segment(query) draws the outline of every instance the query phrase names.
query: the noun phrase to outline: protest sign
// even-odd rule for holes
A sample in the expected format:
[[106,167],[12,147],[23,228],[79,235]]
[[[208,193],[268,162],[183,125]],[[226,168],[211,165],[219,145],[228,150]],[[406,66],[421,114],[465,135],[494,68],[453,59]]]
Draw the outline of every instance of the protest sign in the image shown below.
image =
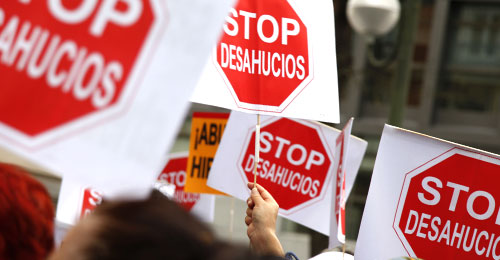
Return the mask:
[[[262,159],[259,164],[257,182],[267,189],[273,196],[280,206],[280,215],[328,235],[329,231],[329,218],[332,201],[331,197],[334,179],[332,174],[334,160],[333,156],[334,142],[340,131],[321,124],[302,120],[263,116],[260,138],[260,154]],[[212,187],[245,201],[249,196],[247,183],[253,181],[253,171],[255,139],[254,115],[237,112],[232,112],[230,117],[220,146],[215,158],[207,184]],[[366,148],[367,143],[359,138],[351,137],[352,144],[349,148],[346,169],[349,173],[346,180],[346,189],[349,194]]]
[[70,178],[63,178],[60,189],[57,203],[56,216],[54,223],[54,243],[56,247],[59,247],[67,233],[78,221],[92,212],[102,201],[102,193],[95,189],[82,186]]
[[499,190],[497,186],[500,167],[500,156],[391,126],[386,125],[381,140],[359,234],[355,255],[356,259],[387,259],[402,256],[408,256],[429,259],[500,259],[500,240],[498,208]]
[[326,0],[309,1],[305,0],[241,0],[235,7],[230,9],[220,41],[214,50],[211,59],[207,63],[201,78],[191,100],[195,102],[223,107],[244,112],[315,120],[338,123],[339,119],[337,76],[335,45],[335,33],[332,1]]
[[217,113],[195,112],[192,117],[189,156],[187,164],[187,170],[186,181],[184,189],[187,192],[216,194],[223,195],[223,193],[207,186],[206,184],[215,155],[223,135],[229,115],[228,113]]
[[129,195],[144,196],[164,163],[163,159],[177,133],[188,106],[188,99],[213,45],[217,40],[228,9],[232,6],[233,0],[212,1],[190,0],[177,0],[167,1],[157,0],[101,1],[87,0],[63,3],[59,0],[35,1],[13,1],[2,1],[0,5],[0,103],[0,145],[43,166],[58,175],[67,174],[90,186],[105,190],[110,197],[116,195],[125,189],[136,189]]
[[[62,181],[58,199],[56,215],[56,221],[60,223],[64,226],[73,226],[81,219],[92,212],[103,200],[107,194],[97,189],[83,185],[76,180],[69,177],[64,177]],[[149,186],[154,187],[168,197],[173,199],[175,188],[173,184],[166,184],[159,182],[155,182]]]
[[95,189],[91,188],[84,188],[81,193],[82,195],[80,201],[81,206],[79,208],[80,218],[84,217],[93,211],[96,207],[102,203],[102,200],[103,196],[101,192]]
[[175,154],[171,154],[167,163],[158,178],[158,180],[162,180],[175,185],[175,191],[173,195],[173,200],[180,204],[185,209],[200,219],[206,222],[213,222],[214,215],[215,195],[185,192],[186,175],[186,171],[188,159],[188,153],[177,153]]
[[[71,178],[71,176],[65,176],[62,180],[57,203],[55,225],[54,242],[57,247],[61,244],[67,232],[80,220],[92,212],[93,212],[96,207],[101,204],[106,194],[97,189],[83,185],[76,180]],[[174,195],[175,186],[173,184],[163,183],[159,181],[156,181],[150,186],[155,188],[171,199]]]
[[207,181],[213,161],[224,132],[229,114],[227,113],[216,113],[194,112],[191,122],[191,134],[189,142],[189,156],[187,166],[186,184],[184,190],[188,192],[203,193],[208,193],[222,195],[225,194],[207,186]]
[[[187,160],[187,153],[179,153],[170,155],[166,165],[159,175],[156,181],[149,186],[154,187],[164,194],[164,195],[180,204],[182,207],[191,212],[203,221],[209,222],[213,221],[213,213],[215,200],[214,196],[203,194],[185,193],[183,190],[185,181]],[[62,181],[57,205],[56,220],[61,224],[70,226],[74,225],[82,218],[91,212],[101,203],[103,198],[106,194],[99,190],[89,187],[83,185],[77,181],[68,177],[64,177]]]
[[329,248],[333,248],[341,244],[345,244],[345,208],[347,199],[346,188],[346,171],[345,166],[352,126],[353,118],[351,118],[337,137],[335,143],[334,163],[333,172],[335,176],[335,193],[332,193],[332,202],[335,204],[330,213],[330,223],[329,244]]
[[56,220],[64,225],[69,226],[75,225],[79,220],[94,210],[96,206],[102,202],[103,192],[94,188],[82,185],[77,181],[66,176],[62,181],[58,199],[56,215]]

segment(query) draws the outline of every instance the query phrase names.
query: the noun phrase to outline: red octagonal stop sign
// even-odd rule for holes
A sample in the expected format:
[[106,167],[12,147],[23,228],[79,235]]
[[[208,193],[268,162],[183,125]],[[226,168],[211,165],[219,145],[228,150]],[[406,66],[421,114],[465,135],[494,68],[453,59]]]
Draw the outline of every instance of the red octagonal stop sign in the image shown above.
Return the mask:
[[425,259],[500,259],[500,190],[498,186],[500,179],[500,159],[487,155],[458,148],[454,148],[406,174],[394,221],[394,228],[403,245],[410,256],[415,256]]
[[[262,185],[271,193],[278,203],[284,214],[289,214],[298,209],[309,205],[325,196],[328,173],[332,165],[331,161],[332,155],[327,145],[319,126],[312,123],[300,122],[285,118],[274,118],[262,124],[260,153],[261,161],[259,165],[257,182]],[[246,144],[238,162],[238,166],[245,181],[253,180],[253,172],[255,144],[255,129],[250,129]]]
[[287,0],[240,0],[236,8],[231,10],[224,28],[224,33],[217,48],[214,62],[230,91],[238,107],[253,110],[280,112],[284,110],[288,105],[312,79],[312,64],[307,32],[307,28],[297,13]]
[[163,180],[167,182],[175,185],[175,191],[173,199],[189,212],[200,198],[200,194],[196,193],[192,193],[184,192],[184,188],[186,180],[186,172],[188,156],[172,157],[167,163],[161,174],[159,175],[158,180]]
[[103,120],[104,112],[111,113],[110,108],[114,107],[115,113],[124,106],[126,99],[134,94],[133,88],[137,85],[147,62],[147,56],[152,50],[159,33],[164,31],[165,10],[163,1],[153,0],[133,0],[125,1],[105,0],[101,1],[87,0],[71,1],[48,0],[44,1],[10,1],[0,4],[0,76],[0,123],[8,129],[2,132],[12,132],[12,137],[24,136],[29,139],[58,130],[64,125],[67,129],[71,123],[73,130]]

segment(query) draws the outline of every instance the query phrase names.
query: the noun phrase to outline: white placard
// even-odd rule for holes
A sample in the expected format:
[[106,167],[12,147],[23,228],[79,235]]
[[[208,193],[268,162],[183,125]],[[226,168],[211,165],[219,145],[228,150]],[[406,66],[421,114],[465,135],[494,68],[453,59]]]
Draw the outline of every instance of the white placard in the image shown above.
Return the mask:
[[346,124],[340,134],[337,136],[335,144],[334,165],[333,171],[335,178],[335,193],[332,193],[332,201],[336,207],[330,212],[330,219],[329,248],[331,249],[342,244],[345,244],[345,226],[346,214],[345,210],[347,198],[346,189],[346,182],[345,182],[347,171],[346,173],[345,165],[347,158],[349,143],[353,121],[352,117]]
[[494,204],[500,197],[498,186],[500,167],[500,157],[493,154],[406,130],[386,125],[383,132],[377,156],[356,246],[355,257],[360,260],[377,259],[390,259],[405,256],[418,257],[424,259],[494,259],[499,251],[498,208]]
[[[277,160],[275,183],[283,181],[287,178],[285,173],[278,182],[278,171],[283,172],[287,170],[289,187],[295,186],[295,190],[287,192],[288,186],[281,189],[285,194],[273,194],[280,205],[280,215],[327,235],[329,234],[329,221],[330,211],[333,204],[331,195],[334,190],[333,179],[333,152],[336,138],[341,131],[318,123],[301,120],[296,120],[265,116],[261,116],[261,145],[260,154],[262,160],[260,175],[267,167],[267,173],[271,172],[273,162],[267,165],[268,161]],[[228,122],[220,145],[210,172],[207,184],[212,187],[242,200],[246,200],[250,194],[247,186],[248,178],[245,171],[250,169],[253,150],[252,134],[255,130],[256,116],[239,112],[232,112]],[[351,136],[351,144],[349,148],[346,167],[348,173],[346,181],[347,195],[351,190],[367,145],[366,141]],[[289,154],[296,165],[301,164],[304,168],[313,170],[306,173],[300,174],[291,166],[284,170],[282,160]],[[288,127],[276,126],[281,120],[286,120],[287,125],[293,127],[297,125],[310,131],[310,136],[300,136]],[[314,184],[315,176],[324,174],[324,184],[311,189],[307,179],[311,176]],[[307,201],[296,202],[288,199],[297,195],[297,185],[301,186],[301,193],[305,192]],[[308,139],[315,134],[321,137],[321,147],[305,143],[315,139]],[[266,177],[259,176],[256,181],[272,192],[271,186],[266,186]],[[303,158],[299,151],[307,151],[308,155]],[[326,173],[315,172],[315,169],[326,169]],[[282,197],[287,199],[279,200],[278,196]],[[285,205],[294,205],[285,209]],[[271,134],[275,140],[271,142]],[[279,159],[274,156],[280,154]]]
[[351,254],[340,252],[326,252],[322,253],[309,259],[310,260],[354,260],[354,258]]
[[[157,177],[159,178],[149,186],[158,190],[166,196],[184,207],[188,207],[191,213],[204,222],[213,222],[214,215],[215,199],[214,195],[205,194],[183,193],[183,185],[185,181],[185,171],[187,160],[187,152],[170,154],[165,167]],[[56,221],[63,226],[73,226],[83,217],[91,212],[96,206],[102,202],[102,198],[108,198],[107,194],[88,186],[83,185],[77,181],[68,177],[64,177],[62,181],[58,199],[56,214]],[[191,205],[187,206],[186,205],[191,203]]]
[[[335,42],[334,14],[332,1],[326,0],[278,0],[271,2],[260,0],[242,0],[229,14],[223,35],[212,55],[212,59],[207,62],[203,74],[191,99],[194,102],[217,106],[243,112],[314,120],[339,123],[339,112]],[[266,71],[271,66],[273,71]]]
[[[188,100],[200,74],[210,51],[220,34],[221,26],[233,0],[212,1],[202,0],[174,0],[166,1],[151,0],[147,1],[128,1],[130,14],[112,14],[114,6],[104,5],[108,1],[85,1],[87,9],[67,10],[57,1],[10,1],[0,4],[0,32],[13,27],[15,15],[22,15],[20,23],[38,25],[47,29],[50,37],[61,32],[61,42],[65,43],[56,51],[46,76],[50,86],[46,86],[45,80],[32,80],[27,76],[35,73],[28,63],[22,73],[6,73],[0,96],[0,104],[14,106],[28,102],[24,109],[10,109],[10,114],[2,113],[0,117],[0,145],[41,165],[59,175],[67,175],[81,183],[106,191],[107,196],[145,196],[164,163],[164,158],[176,135],[189,105]],[[108,63],[102,81],[95,92],[90,93],[91,87],[81,86],[85,75],[75,70],[75,85],[71,92],[66,93],[65,77],[73,75],[68,67],[56,66],[59,59],[76,59],[81,53],[83,67],[92,71],[118,51],[116,58],[133,58],[120,50],[134,41],[141,30],[128,32],[127,28],[139,22],[144,23],[151,22],[148,33],[133,66],[128,71],[125,63]],[[111,37],[118,34],[125,38],[99,43],[99,37]],[[105,95],[116,93],[116,103],[104,99]],[[27,99],[18,98],[11,89],[20,90]],[[90,102],[80,111],[73,108],[83,102]],[[21,59],[12,65],[12,71],[23,64]],[[118,84],[118,79],[124,80],[120,90],[112,84]],[[23,88],[32,88],[43,93],[29,95],[34,92]],[[89,7],[105,11],[87,12]],[[15,85],[20,79],[30,84]],[[92,48],[81,47],[92,41]],[[49,18],[57,19],[57,23],[47,22]],[[92,111],[74,115],[69,113],[82,113],[88,108]],[[36,116],[40,111],[44,111],[43,117]],[[92,22],[82,23],[85,18]],[[70,114],[73,120],[67,121]]]
[[69,178],[63,178],[60,189],[59,194],[56,213],[56,221],[60,223],[64,226],[73,226],[80,220],[81,216],[83,195],[84,188],[90,188],[81,185],[77,182]]
[[200,194],[200,198],[195,204],[192,208],[190,212],[200,220],[207,223],[211,223],[214,221],[215,199],[215,195],[209,194]]

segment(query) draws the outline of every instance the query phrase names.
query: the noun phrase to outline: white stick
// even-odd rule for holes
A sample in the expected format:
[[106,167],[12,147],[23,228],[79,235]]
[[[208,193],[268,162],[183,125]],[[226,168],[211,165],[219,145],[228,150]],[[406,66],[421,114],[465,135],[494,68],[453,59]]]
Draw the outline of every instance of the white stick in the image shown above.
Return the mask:
[[257,180],[257,168],[260,158],[259,152],[260,150],[260,114],[257,114],[257,121],[255,135],[255,161],[253,173],[254,175],[254,187],[256,186]]
[[229,231],[230,239],[234,238],[233,237],[234,227],[234,216],[235,198],[233,197],[232,196],[231,201],[230,216],[229,227]]

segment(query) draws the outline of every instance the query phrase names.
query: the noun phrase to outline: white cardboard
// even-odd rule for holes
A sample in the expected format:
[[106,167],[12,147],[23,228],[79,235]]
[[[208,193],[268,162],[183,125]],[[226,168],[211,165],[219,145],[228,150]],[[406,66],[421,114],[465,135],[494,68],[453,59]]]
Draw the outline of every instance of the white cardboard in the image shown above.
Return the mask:
[[326,252],[319,254],[309,259],[310,260],[353,260],[354,258],[351,254],[340,252]]
[[[81,212],[83,190],[89,186],[83,185],[76,180],[65,176],[62,180],[58,200],[56,214],[56,221],[63,226],[74,226],[81,218],[80,212]],[[191,209],[190,213],[192,213],[201,220],[207,222],[213,222],[215,202],[215,196],[207,194],[200,194],[200,198]],[[164,195],[171,199],[174,198],[175,184],[163,182],[155,181],[149,185],[150,187],[157,186],[160,182],[163,186],[167,185],[166,189],[161,190],[166,192]],[[176,158],[182,156],[187,157],[187,153],[170,154],[169,158]],[[102,193],[103,197],[107,197],[107,193]]]
[[[56,212],[56,222],[63,226],[72,226],[76,224],[83,216],[81,215],[82,209],[83,197],[83,193],[86,188],[93,188],[88,186],[83,185],[76,180],[69,177],[64,177],[62,180],[58,200]],[[153,186],[169,198],[173,197],[175,189],[175,185],[166,183],[153,182],[150,186],[152,190]],[[107,197],[107,193],[101,193],[102,198]]]
[[[339,111],[335,41],[334,13],[332,1],[326,0],[311,1],[307,0],[287,0],[307,27],[310,51],[313,64],[311,72],[313,77],[310,82],[282,112],[268,112],[245,109],[238,107],[226,83],[214,64],[216,63],[214,56],[206,63],[205,68],[191,99],[194,102],[227,108],[233,110],[251,113],[259,113],[265,115],[269,115],[298,118],[337,123],[339,122]],[[259,86],[257,81],[254,86]]]
[[191,210],[190,212],[195,216],[202,221],[207,223],[211,223],[214,221],[215,199],[215,195],[209,194],[200,194],[200,198],[195,204]]
[[82,193],[84,188],[87,188],[81,185],[76,181],[70,178],[65,178],[62,179],[58,200],[56,212],[56,222],[60,223],[64,226],[73,226],[79,221],[80,217],[81,206],[82,200]]
[[[255,115],[238,112],[232,112],[229,119],[220,145],[214,160],[207,183],[211,187],[231,195],[242,200],[246,200],[249,196],[249,189],[241,176],[237,167],[237,162],[241,151],[246,145],[245,141],[248,130],[255,127],[256,117]],[[329,235],[329,219],[332,202],[331,193],[334,188],[333,181],[333,173],[330,172],[326,179],[331,181],[325,184],[326,191],[324,197],[315,203],[286,215],[283,215],[284,211],[280,208],[280,215],[298,223],[302,224],[326,235]],[[357,172],[359,168],[368,142],[351,136],[351,143],[348,154],[346,170],[349,174],[347,175],[346,184],[347,195],[351,191]],[[321,128],[329,147],[333,152],[335,140],[340,131],[321,124]],[[264,122],[272,117],[267,116],[261,116],[261,122]],[[333,164],[333,158],[330,158]]]
[[[333,171],[334,175],[338,174],[339,167],[344,167],[339,164],[341,160],[346,160],[348,154],[348,150],[349,144],[353,121],[352,117],[346,124],[343,129],[340,135],[337,137],[336,141],[334,159],[335,157]],[[336,218],[335,206],[330,213],[330,223],[329,244],[328,248],[331,249],[342,244],[345,244],[345,234],[342,234],[341,229],[340,212],[339,214],[339,218]],[[332,193],[332,199],[333,205],[339,204],[339,211],[342,204],[345,208],[348,194],[341,194],[338,202],[335,193]],[[340,172],[342,183],[347,174],[345,167]],[[342,185],[334,182],[335,188]],[[346,216],[347,219],[347,212],[345,212]],[[340,191],[342,193],[342,186]],[[346,163],[345,161],[342,163]]]
[[[81,213],[83,190],[88,187],[80,184],[79,182],[65,176],[62,181],[57,204],[55,225],[56,245],[58,246],[63,239],[68,230],[78,222],[81,218]],[[213,222],[215,203],[215,196],[208,194],[200,194],[200,198],[190,210],[191,213],[201,220],[208,223]],[[169,183],[156,181],[149,186],[160,190],[164,195],[171,199],[174,197],[175,185]],[[183,156],[187,157],[187,153],[179,155],[173,155],[172,159],[177,156]],[[105,192],[102,197],[106,197]]]
[[[151,56],[148,67],[137,90],[130,103],[124,103],[123,113],[118,113],[97,125],[82,126],[78,119],[65,129],[66,134],[54,131],[40,139],[32,139],[22,136],[0,122],[0,145],[49,169],[60,176],[65,175],[104,191],[110,196],[127,193],[136,196],[145,196],[165,161],[163,160],[177,133],[189,104],[188,99],[212,47],[218,37],[228,9],[233,4],[233,0],[212,1],[208,0],[170,0],[165,3],[168,15],[165,28],[160,28],[164,32]],[[75,132],[76,128],[84,130]]]
[[[395,127],[386,124],[382,135],[367,198],[355,251],[355,258],[360,260],[377,259],[390,259],[409,255],[398,236],[393,225],[398,204],[405,180],[405,176],[409,173],[453,148],[458,148],[471,151],[478,151],[477,159],[483,159],[489,157],[496,158],[498,164],[498,155],[494,155],[471,148]],[[442,242],[441,245],[448,250],[455,250]]]

